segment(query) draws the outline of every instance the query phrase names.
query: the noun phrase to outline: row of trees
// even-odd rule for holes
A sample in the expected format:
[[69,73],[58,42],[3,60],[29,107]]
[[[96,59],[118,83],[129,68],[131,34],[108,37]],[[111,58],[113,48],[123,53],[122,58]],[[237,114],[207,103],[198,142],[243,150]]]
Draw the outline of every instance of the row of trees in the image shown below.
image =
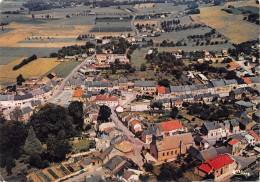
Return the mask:
[[23,60],[22,62],[17,65],[16,64],[13,68],[13,70],[16,70],[31,62],[32,61],[37,59],[37,56],[36,55],[32,55],[32,56],[28,58]]
[[197,24],[182,25],[172,26],[174,27],[170,26],[163,27],[163,30],[166,32],[171,32],[175,31],[176,32],[186,30],[192,29],[196,29],[201,27],[205,27],[205,25],[199,24],[195,23]]

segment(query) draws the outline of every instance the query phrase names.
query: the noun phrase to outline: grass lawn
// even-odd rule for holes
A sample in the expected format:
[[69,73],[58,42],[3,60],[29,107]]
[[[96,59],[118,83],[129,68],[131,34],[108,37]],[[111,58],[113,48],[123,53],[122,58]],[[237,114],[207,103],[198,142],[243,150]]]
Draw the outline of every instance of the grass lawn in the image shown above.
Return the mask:
[[76,152],[83,150],[89,150],[89,144],[90,144],[89,140],[81,140],[77,141],[70,141],[70,144],[72,145],[72,149],[75,153]]
[[131,62],[132,66],[139,67],[142,65],[140,64],[144,64],[146,63],[145,56],[149,49],[150,48],[141,48],[140,50],[138,49],[135,50],[131,56]]

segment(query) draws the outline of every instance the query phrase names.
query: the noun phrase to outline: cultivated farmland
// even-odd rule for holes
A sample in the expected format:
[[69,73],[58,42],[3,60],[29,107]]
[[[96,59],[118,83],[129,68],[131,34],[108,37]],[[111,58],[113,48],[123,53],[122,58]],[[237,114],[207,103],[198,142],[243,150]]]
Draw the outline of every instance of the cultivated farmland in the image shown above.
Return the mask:
[[[224,8],[225,8],[229,5],[234,5],[234,3],[229,3],[223,6],[218,6],[206,7],[200,8],[201,14],[196,15],[192,15],[192,18],[196,21],[204,23],[209,26],[215,29],[222,34],[228,38],[229,38],[231,43],[239,43],[244,42],[249,40],[253,40],[259,37],[259,25],[254,24],[243,20],[244,15],[235,15],[229,14],[223,11],[220,10]],[[239,3],[239,7],[242,7],[244,2]]]
[[20,69],[13,71],[13,67],[21,62],[22,60],[26,58],[27,57],[22,57],[6,65],[0,65],[0,71],[1,75],[0,82],[1,84],[8,83],[16,82],[16,77],[20,74],[22,74],[25,79],[29,77],[39,77],[43,75],[50,70],[56,66],[60,64],[60,62],[58,62],[56,58],[40,58],[29,63],[20,68]]

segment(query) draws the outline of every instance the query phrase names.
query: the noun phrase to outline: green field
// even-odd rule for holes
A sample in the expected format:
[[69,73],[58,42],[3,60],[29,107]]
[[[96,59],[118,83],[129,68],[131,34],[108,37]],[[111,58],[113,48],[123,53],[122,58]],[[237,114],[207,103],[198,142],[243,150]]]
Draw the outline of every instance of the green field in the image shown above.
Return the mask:
[[6,65],[16,60],[17,59],[19,58],[17,57],[0,57],[0,65]]
[[132,31],[131,27],[95,27],[91,29],[90,32],[128,32]]
[[56,73],[58,77],[63,77],[63,78],[67,76],[75,67],[81,63],[82,62],[63,62],[61,63],[45,74],[46,76],[49,73],[54,72]]
[[23,47],[0,47],[0,55],[3,57],[28,57],[33,55],[34,54],[38,56],[39,57],[49,57],[50,53],[56,52],[61,48],[41,48]]
[[242,7],[236,8],[242,11],[243,12],[251,12],[257,14],[259,14],[259,8],[258,7],[250,6],[244,6]]

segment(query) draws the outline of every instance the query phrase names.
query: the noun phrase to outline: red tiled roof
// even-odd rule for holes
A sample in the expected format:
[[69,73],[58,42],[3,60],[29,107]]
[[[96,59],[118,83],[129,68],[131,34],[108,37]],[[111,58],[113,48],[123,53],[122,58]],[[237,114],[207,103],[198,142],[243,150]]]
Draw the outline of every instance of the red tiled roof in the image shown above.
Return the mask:
[[117,108],[121,106],[119,105],[118,104],[115,108],[117,109]]
[[106,127],[108,128],[104,128],[105,133],[106,132],[112,127]]
[[165,94],[165,87],[158,87],[158,93]]
[[181,105],[183,103],[180,101],[175,101],[174,104],[177,105]]
[[83,95],[84,91],[85,90],[79,89],[77,89],[74,93],[73,97],[81,97]]
[[207,173],[210,173],[212,169],[212,168],[207,165],[207,164],[203,164],[198,168],[201,170]]
[[169,131],[178,129],[183,128],[183,125],[177,120],[171,120],[173,121],[169,121],[160,123],[163,128],[165,131]]
[[257,140],[259,140],[260,139],[258,135],[255,133],[253,132],[255,131],[250,130],[249,133]]
[[118,101],[118,98],[111,98],[113,97],[109,98],[111,97],[107,97],[104,95],[97,95],[95,99],[92,101],[95,102],[98,100],[99,101]]
[[242,79],[246,82],[244,83],[250,84],[251,82],[249,78],[250,77],[245,77]]
[[139,123],[135,120],[131,122],[131,125],[134,126]]
[[202,164],[207,164],[215,170],[216,170],[233,162],[233,160],[228,156],[230,155],[222,155],[215,157],[215,158],[205,162]]
[[232,140],[228,142],[228,144],[233,146],[234,145],[239,142],[238,140],[234,139],[232,139]]

